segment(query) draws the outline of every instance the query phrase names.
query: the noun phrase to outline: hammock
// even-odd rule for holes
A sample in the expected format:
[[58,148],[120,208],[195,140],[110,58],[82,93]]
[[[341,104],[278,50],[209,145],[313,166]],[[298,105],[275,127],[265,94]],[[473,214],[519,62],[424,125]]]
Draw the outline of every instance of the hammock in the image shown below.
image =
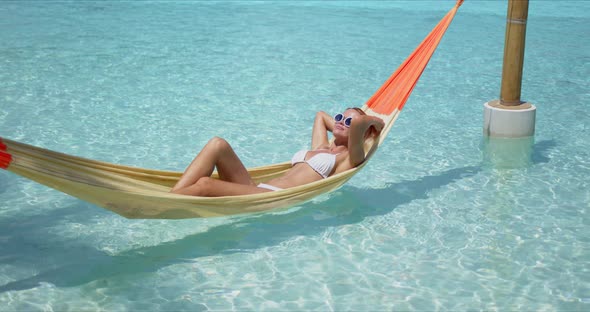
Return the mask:
[[[201,197],[172,194],[168,192],[181,176],[181,172],[153,170],[114,164],[64,154],[7,139],[0,138],[0,167],[16,174],[112,211],[127,218],[145,218],[174,219],[223,216],[257,212],[288,207],[305,202],[317,196],[337,189],[363,168],[387,135],[395,121],[463,0],[458,0],[455,5],[374,95],[368,101],[362,108],[367,114],[383,118],[385,126],[380,135],[374,142],[366,142],[367,160],[360,166],[315,182],[278,191],[250,195],[215,197]],[[287,162],[277,164],[247,169],[256,183],[264,182],[280,175],[290,169],[291,164]]]

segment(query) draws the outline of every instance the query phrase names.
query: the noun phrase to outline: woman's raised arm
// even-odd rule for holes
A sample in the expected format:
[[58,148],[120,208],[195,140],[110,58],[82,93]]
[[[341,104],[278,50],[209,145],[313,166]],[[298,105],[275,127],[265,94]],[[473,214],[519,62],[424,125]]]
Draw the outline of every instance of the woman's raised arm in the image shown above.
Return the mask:
[[364,143],[366,138],[369,136],[378,136],[384,127],[384,123],[382,119],[374,116],[360,115],[352,119],[350,128],[348,146],[351,165],[355,167],[361,164],[365,159]]
[[327,147],[329,144],[328,135],[328,131],[332,132],[334,127],[335,122],[332,117],[323,111],[319,111],[316,115],[313,128],[312,135],[312,150],[319,148]]

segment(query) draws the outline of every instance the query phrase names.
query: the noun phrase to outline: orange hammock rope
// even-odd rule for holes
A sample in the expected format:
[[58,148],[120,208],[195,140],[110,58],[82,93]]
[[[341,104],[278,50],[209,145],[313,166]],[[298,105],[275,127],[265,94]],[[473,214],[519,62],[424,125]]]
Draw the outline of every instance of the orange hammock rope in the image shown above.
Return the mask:
[[456,4],[436,26],[429,34],[371,98],[367,101],[366,105],[375,112],[380,114],[387,115],[391,114],[395,109],[401,110],[406,102],[418,81],[421,75],[458,10],[464,0],[458,0]]

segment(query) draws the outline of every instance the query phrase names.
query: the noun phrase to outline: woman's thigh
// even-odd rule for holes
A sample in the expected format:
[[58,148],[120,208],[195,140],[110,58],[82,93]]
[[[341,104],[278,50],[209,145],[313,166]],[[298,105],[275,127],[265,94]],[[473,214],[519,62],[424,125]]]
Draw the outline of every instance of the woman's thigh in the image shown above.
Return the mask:
[[244,195],[270,192],[271,190],[260,188],[254,185],[242,184],[220,180],[218,179],[206,177],[202,178],[196,183],[184,189],[182,193],[189,195],[203,196],[212,197],[225,196]]
[[255,186],[255,184],[250,175],[247,169],[244,165],[231,146],[225,140],[221,139],[221,152],[216,165],[220,180],[246,185]]

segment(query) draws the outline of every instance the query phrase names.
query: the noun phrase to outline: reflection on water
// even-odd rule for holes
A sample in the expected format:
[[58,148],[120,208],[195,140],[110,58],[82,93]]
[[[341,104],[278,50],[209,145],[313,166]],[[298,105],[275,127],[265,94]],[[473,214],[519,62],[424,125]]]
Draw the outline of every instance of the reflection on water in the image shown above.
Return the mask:
[[486,136],[485,135],[482,141],[483,162],[484,166],[500,169],[508,169],[525,168],[531,166],[533,163],[533,154],[534,136],[519,138],[501,138]]

